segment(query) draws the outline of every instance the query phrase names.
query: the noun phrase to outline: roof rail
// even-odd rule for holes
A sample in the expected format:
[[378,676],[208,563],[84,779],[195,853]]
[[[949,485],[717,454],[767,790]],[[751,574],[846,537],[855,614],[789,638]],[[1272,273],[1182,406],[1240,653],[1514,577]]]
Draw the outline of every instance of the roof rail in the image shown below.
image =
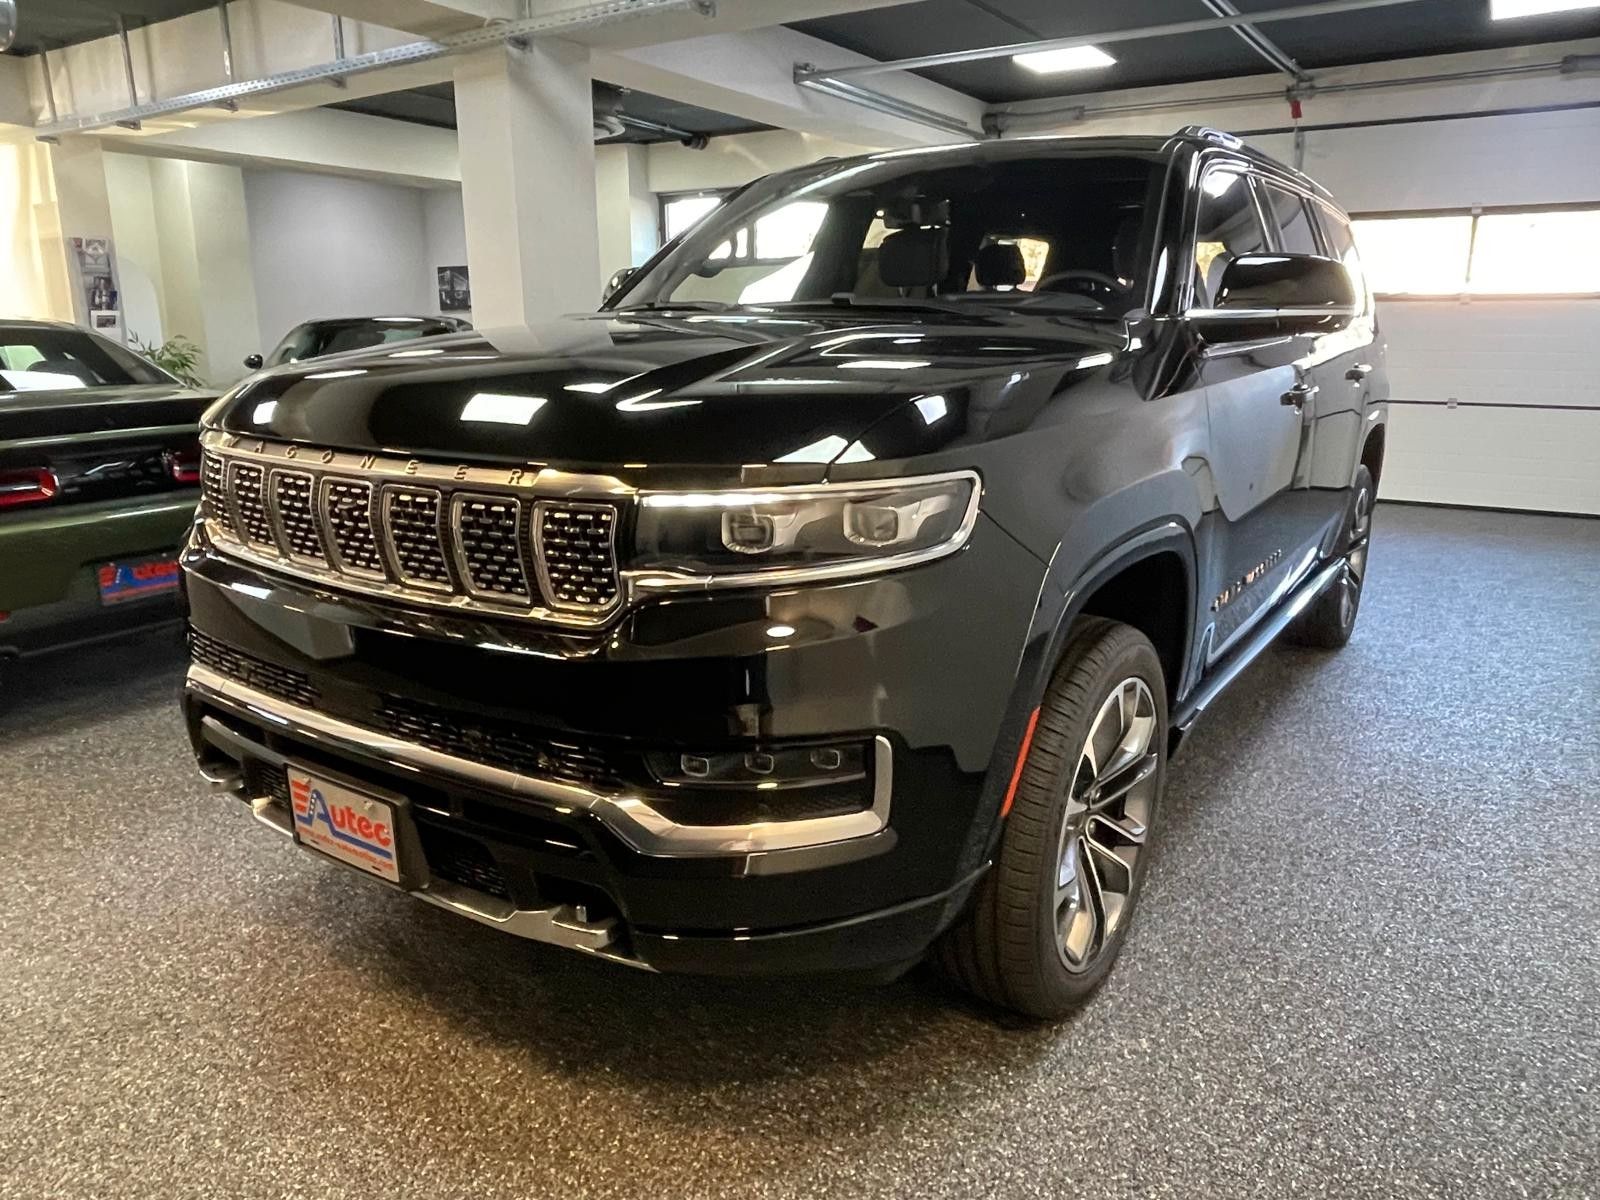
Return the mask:
[[1177,136],[1195,138],[1214,142],[1235,149],[1243,147],[1243,140],[1230,133],[1210,127],[1199,125],[1188,125],[1179,130]]

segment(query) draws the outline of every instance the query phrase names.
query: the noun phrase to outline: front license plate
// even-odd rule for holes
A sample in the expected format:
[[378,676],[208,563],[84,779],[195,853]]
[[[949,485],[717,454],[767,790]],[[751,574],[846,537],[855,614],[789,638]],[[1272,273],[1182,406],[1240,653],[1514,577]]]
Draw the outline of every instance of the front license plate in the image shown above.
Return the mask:
[[290,789],[295,837],[300,843],[391,882],[399,883],[398,843],[394,808],[390,803],[318,777],[291,766],[287,771]]
[[110,605],[129,600],[175,591],[179,585],[179,564],[173,555],[138,560],[105,563],[98,568],[97,577],[101,604]]

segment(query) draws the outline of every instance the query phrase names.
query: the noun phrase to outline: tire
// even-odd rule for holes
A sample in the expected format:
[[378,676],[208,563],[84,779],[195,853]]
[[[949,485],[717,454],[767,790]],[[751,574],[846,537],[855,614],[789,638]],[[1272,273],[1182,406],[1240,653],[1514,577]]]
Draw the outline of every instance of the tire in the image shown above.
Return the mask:
[[[1166,687],[1159,657],[1148,639],[1132,627],[1102,618],[1085,618],[1075,628],[1043,698],[1033,736],[991,869],[980,882],[972,906],[935,948],[935,964],[957,984],[986,1001],[1038,1019],[1058,1018],[1084,1002],[1106,977],[1125,939],[1146,868],[1165,775],[1168,720]],[[1098,776],[1091,767],[1110,758]],[[1103,798],[1121,785],[1121,797]]]
[[1344,570],[1335,580],[1285,631],[1285,638],[1295,645],[1336,650],[1347,644],[1354,630],[1366,575],[1375,487],[1368,469],[1363,466],[1358,468],[1341,536]]

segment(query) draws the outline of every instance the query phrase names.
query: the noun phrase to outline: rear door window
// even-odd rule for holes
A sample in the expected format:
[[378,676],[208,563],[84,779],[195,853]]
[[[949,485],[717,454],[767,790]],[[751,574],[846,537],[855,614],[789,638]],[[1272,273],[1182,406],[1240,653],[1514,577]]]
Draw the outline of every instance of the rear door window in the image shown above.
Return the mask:
[[1212,307],[1215,303],[1223,274],[1228,264],[1241,255],[1263,252],[1268,248],[1267,238],[1249,176],[1242,170],[1228,167],[1210,169],[1202,178],[1196,234],[1194,265],[1195,270],[1194,303],[1196,307]]
[[1268,211],[1275,226],[1278,250],[1291,254],[1321,254],[1306,202],[1296,193],[1271,183],[1264,183],[1264,194]]

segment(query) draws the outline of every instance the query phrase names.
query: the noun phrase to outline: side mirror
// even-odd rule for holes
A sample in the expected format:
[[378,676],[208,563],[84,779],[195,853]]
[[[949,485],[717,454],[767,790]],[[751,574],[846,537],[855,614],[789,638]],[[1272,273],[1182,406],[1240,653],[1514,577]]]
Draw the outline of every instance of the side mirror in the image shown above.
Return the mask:
[[243,360],[243,364],[250,370],[258,370],[262,368],[264,360],[261,354],[257,353],[252,353]]
[[637,274],[638,268],[632,267],[626,267],[615,272],[610,278],[603,290],[601,302],[603,304],[619,291]]
[[1287,335],[1329,333],[1348,327],[1361,311],[1351,276],[1338,261],[1313,254],[1249,254],[1234,259],[1225,269],[1214,308],[1191,309],[1187,316],[1207,341],[1233,341]]

